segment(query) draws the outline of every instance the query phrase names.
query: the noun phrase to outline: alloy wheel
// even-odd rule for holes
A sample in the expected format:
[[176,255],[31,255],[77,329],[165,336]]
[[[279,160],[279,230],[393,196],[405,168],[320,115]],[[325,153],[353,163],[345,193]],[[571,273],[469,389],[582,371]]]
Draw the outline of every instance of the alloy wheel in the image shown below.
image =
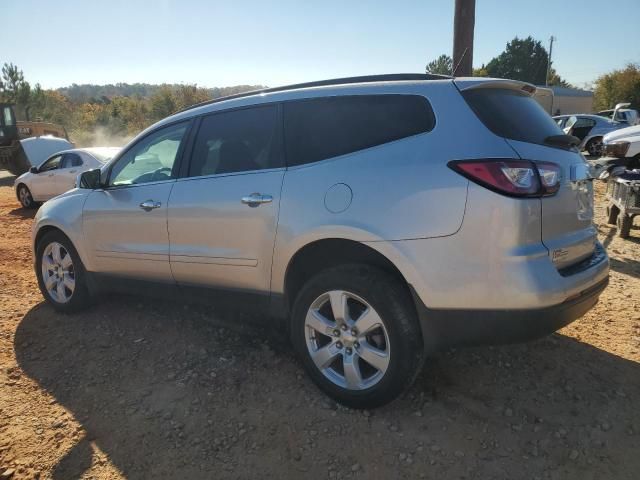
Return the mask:
[[32,202],[31,196],[27,188],[24,185],[19,188],[18,195],[20,203],[21,201],[22,206],[26,208],[30,206]]
[[371,305],[364,299],[350,292],[342,290],[334,290],[321,294],[309,307],[305,320],[305,329],[306,343],[310,358],[323,375],[336,385],[349,390],[363,390],[376,385],[383,377],[389,366],[391,352],[388,333],[382,319]]
[[42,278],[46,290],[53,300],[59,303],[67,303],[71,298],[75,289],[75,272],[73,262],[69,251],[61,244],[57,242],[51,242],[44,250],[42,257],[42,264],[41,268]]

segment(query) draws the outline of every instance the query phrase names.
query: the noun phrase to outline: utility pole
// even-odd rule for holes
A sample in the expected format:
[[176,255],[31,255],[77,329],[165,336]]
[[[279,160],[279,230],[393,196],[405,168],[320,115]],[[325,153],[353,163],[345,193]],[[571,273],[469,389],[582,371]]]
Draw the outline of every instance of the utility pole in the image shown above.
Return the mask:
[[453,63],[452,76],[472,76],[473,52],[474,31],[475,23],[475,0],[455,0],[454,26]]
[[550,38],[550,43],[548,57],[547,69],[545,81],[545,86],[548,86],[550,72],[551,66],[552,53],[553,43],[555,39],[556,38],[552,35]]

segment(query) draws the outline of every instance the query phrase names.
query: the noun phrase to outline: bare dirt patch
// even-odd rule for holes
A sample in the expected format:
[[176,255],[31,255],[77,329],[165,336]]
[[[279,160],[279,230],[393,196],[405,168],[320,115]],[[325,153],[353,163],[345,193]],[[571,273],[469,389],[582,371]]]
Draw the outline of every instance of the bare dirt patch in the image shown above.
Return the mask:
[[615,228],[604,224],[603,186],[598,183],[597,220],[600,235],[611,256],[611,283],[595,309],[559,333],[530,344],[449,352],[431,359],[406,397],[376,411],[356,411],[339,407],[322,395],[308,380],[286,343],[268,329],[237,327],[234,316],[224,318],[207,308],[112,296],[81,315],[59,315],[43,302],[35,282],[29,240],[33,213],[20,209],[8,180],[0,179],[0,478],[112,479],[123,478],[357,478],[636,479],[640,471],[640,231],[637,226],[627,241],[615,237]]

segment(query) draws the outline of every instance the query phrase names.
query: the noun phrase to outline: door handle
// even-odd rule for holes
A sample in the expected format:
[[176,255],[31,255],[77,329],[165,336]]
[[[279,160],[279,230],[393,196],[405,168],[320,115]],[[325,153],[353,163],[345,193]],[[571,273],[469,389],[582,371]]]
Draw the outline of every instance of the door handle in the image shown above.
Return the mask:
[[139,204],[141,209],[147,211],[147,212],[157,208],[161,207],[161,202],[159,202],[151,200],[147,200]]
[[270,203],[273,201],[273,197],[270,195],[265,195],[258,193],[253,193],[242,197],[241,202],[252,207],[256,207],[262,204],[266,203]]

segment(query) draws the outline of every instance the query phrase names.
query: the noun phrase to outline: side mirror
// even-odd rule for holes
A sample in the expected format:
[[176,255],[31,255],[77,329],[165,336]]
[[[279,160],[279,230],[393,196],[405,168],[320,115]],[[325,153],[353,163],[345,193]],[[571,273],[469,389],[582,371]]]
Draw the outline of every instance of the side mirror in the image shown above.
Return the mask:
[[31,168],[30,166],[29,172],[33,174],[37,174],[38,172],[38,167],[34,166],[32,166]]
[[84,172],[78,175],[76,182],[76,188],[96,190],[101,187],[101,169],[93,169]]

